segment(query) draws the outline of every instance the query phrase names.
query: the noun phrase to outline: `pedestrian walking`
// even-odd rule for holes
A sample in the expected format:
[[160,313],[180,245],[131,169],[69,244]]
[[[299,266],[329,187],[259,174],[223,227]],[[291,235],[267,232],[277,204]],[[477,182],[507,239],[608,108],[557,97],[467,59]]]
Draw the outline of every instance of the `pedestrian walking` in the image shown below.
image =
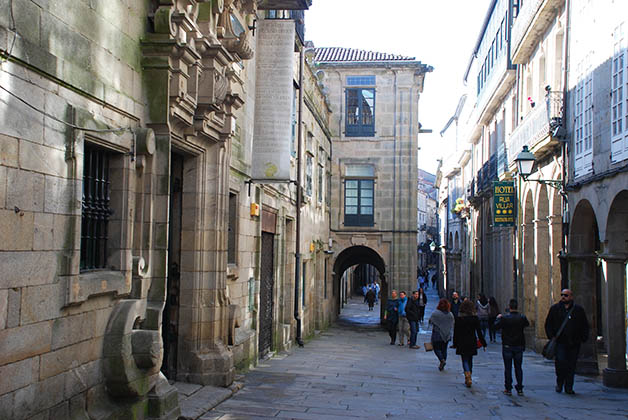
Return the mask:
[[431,276],[432,288],[435,290],[437,286],[437,281],[438,275],[435,271]]
[[486,332],[489,326],[489,304],[488,300],[484,294],[479,294],[476,303],[476,311],[478,318],[480,322],[480,327],[484,338],[486,336]]
[[372,288],[368,290],[366,296],[367,304],[368,302],[369,311],[372,311],[373,309],[376,297],[376,293],[374,288]]
[[503,393],[508,396],[512,396],[512,367],[514,362],[515,375],[517,383],[515,387],[518,395],[523,396],[523,372],[522,368],[523,354],[525,347],[525,340],[524,329],[530,325],[528,320],[525,315],[518,312],[518,301],[512,298],[509,303],[509,313],[503,316],[499,313],[495,322],[494,327],[502,330],[502,355],[504,363],[504,389]]
[[384,315],[384,319],[386,322],[386,327],[388,328],[389,334],[391,340],[390,344],[394,345],[396,340],[398,323],[398,314],[399,302],[396,290],[391,290],[391,299],[388,299],[386,309]]
[[398,309],[399,319],[398,324],[399,346],[404,346],[405,342],[409,337],[409,323],[407,318],[405,309],[408,301],[405,291],[401,291],[399,294],[399,305]]
[[418,293],[419,317],[419,323],[422,324],[424,320],[425,310],[427,302],[427,297],[423,289],[419,287]]
[[410,349],[417,349],[421,347],[417,345],[417,338],[420,315],[420,307],[419,302],[420,300],[418,291],[414,291],[412,294],[412,297],[408,302],[405,308],[406,316],[409,324],[410,330]]
[[434,353],[437,357],[439,361],[439,370],[442,371],[446,365],[447,355],[447,348],[448,342],[451,338],[451,334],[454,327],[454,317],[450,310],[451,306],[448,300],[444,298],[439,300],[436,310],[432,313],[428,322],[432,327],[431,343],[433,347]]
[[456,350],[456,354],[460,355],[464,372],[466,386],[471,388],[472,380],[473,356],[477,355],[477,349],[482,346],[485,351],[487,345],[480,327],[480,322],[477,316],[474,312],[474,306],[473,302],[467,299],[460,306],[458,316],[455,320],[454,327],[453,345]]
[[462,301],[459,296],[459,295],[455,290],[452,294],[452,298],[450,303],[451,305],[451,311],[454,316],[454,317],[458,317],[459,309],[462,302]]
[[[568,289],[564,289],[561,293],[561,298],[559,302],[551,306],[545,322],[545,329],[548,339],[556,337],[555,372],[557,377],[555,391],[560,394],[564,386],[565,393],[570,394],[575,394],[573,389],[575,369],[581,343],[586,342],[589,332],[589,326],[585,311],[582,306],[575,304],[572,291]],[[558,333],[564,323],[565,323],[560,334]]]
[[495,322],[497,317],[500,313],[498,304],[494,296],[489,297],[489,332],[490,342],[495,343],[496,341],[496,333]]

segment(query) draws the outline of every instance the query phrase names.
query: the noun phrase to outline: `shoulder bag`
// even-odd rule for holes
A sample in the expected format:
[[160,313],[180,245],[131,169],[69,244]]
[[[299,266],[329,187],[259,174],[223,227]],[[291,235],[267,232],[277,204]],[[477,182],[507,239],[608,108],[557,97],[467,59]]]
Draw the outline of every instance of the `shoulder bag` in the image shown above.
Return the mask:
[[556,335],[547,342],[542,350],[542,354],[545,358],[549,360],[554,360],[556,351],[557,340],[563,331],[567,323],[571,316],[572,311],[575,307],[575,304],[569,311],[566,316],[561,325]]

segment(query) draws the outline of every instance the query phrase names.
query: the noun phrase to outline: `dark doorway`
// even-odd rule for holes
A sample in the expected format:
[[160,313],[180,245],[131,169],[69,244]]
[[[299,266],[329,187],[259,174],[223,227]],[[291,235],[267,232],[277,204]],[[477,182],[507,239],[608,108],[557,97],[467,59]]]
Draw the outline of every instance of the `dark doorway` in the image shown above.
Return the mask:
[[162,321],[162,334],[164,345],[164,355],[161,370],[168,379],[176,379],[177,367],[177,356],[178,334],[180,276],[181,244],[182,192],[184,156],[173,153],[171,157],[169,218],[168,266],[167,271],[167,288],[166,301]]
[[271,349],[273,331],[272,327],[273,321],[273,308],[274,272],[274,235],[266,232],[262,232],[261,272],[260,285],[259,333],[259,357],[261,358],[267,354]]

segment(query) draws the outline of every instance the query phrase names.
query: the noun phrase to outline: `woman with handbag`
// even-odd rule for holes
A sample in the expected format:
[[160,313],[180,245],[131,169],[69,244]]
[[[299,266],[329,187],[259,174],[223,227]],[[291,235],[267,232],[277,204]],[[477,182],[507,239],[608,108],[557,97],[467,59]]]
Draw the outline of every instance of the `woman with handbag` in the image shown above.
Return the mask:
[[465,385],[471,388],[472,380],[473,356],[477,355],[477,348],[482,347],[486,350],[487,345],[481,330],[479,318],[474,314],[474,304],[469,300],[465,300],[460,307],[458,316],[455,321],[454,329],[453,344],[457,354],[461,356],[465,379]]
[[448,300],[443,298],[439,302],[436,309],[430,317],[429,324],[433,326],[431,339],[431,343],[435,354],[439,360],[438,370],[442,371],[446,363],[447,355],[447,348],[448,342],[451,338],[451,335],[454,324],[454,317],[450,310],[450,304]]

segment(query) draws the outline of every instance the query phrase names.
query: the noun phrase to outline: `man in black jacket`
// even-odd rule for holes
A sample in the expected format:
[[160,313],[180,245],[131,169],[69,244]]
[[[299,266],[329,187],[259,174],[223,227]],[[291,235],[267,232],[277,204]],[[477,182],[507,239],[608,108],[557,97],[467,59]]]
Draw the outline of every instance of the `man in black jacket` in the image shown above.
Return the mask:
[[525,349],[525,342],[524,329],[529,326],[529,322],[525,316],[518,312],[518,305],[517,300],[511,299],[509,303],[509,313],[502,315],[498,315],[494,325],[495,329],[502,329],[502,354],[504,362],[505,389],[504,394],[508,396],[512,395],[512,367],[513,361],[517,384],[515,388],[517,391],[518,395],[523,395],[523,376],[522,367],[523,353]]
[[564,328],[557,340],[555,364],[555,370],[557,378],[555,391],[560,393],[564,385],[565,393],[570,394],[574,394],[573,388],[575,369],[581,343],[585,342],[588,338],[589,326],[585,311],[582,307],[574,303],[572,290],[564,289],[561,293],[561,300],[557,303],[551,306],[545,322],[545,329],[548,339],[550,339],[556,336],[564,320],[568,318]]
[[419,296],[419,291],[414,291],[411,298],[408,302],[405,309],[406,313],[406,317],[409,323],[411,333],[410,334],[410,347],[408,348],[415,349],[421,348],[416,343],[417,339],[418,329],[418,325],[420,317]]

